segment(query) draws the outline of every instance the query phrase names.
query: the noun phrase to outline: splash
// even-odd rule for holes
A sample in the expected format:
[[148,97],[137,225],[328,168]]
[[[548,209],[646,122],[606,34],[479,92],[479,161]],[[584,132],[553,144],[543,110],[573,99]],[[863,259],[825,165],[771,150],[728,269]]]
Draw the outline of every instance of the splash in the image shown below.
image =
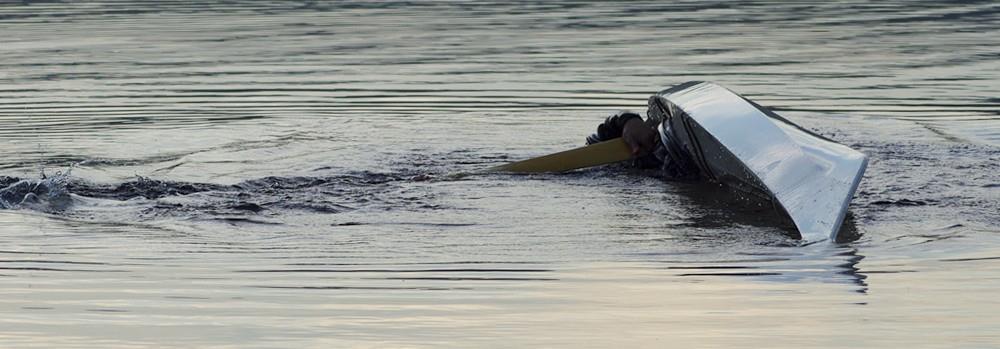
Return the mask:
[[10,177],[0,177],[0,208],[7,209],[28,209],[46,212],[59,212],[67,210],[72,204],[72,199],[67,188],[67,183],[71,170],[63,172],[58,172],[53,176],[46,176],[43,170],[40,179],[35,180]]

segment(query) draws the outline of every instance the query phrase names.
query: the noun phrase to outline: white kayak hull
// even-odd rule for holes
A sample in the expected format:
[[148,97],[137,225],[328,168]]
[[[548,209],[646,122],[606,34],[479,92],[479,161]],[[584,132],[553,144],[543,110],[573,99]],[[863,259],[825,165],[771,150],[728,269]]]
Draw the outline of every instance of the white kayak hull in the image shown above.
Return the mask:
[[703,177],[723,184],[739,192],[770,201],[793,221],[802,239],[809,241],[837,239],[850,202],[867,166],[867,158],[864,154],[803,129],[778,115],[719,85],[708,82],[689,82],[663,91],[651,97],[649,103],[649,116],[664,118],[660,133],[674,139],[693,159]]

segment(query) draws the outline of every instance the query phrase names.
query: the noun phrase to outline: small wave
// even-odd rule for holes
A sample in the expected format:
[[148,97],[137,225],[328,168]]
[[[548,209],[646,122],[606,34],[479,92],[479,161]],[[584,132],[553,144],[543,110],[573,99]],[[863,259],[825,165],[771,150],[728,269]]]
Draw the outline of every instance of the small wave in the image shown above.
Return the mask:
[[441,206],[429,202],[434,196],[418,188],[411,188],[403,184],[422,177],[413,173],[381,173],[363,171],[323,177],[279,177],[273,176],[253,179],[230,185],[160,180],[140,176],[133,180],[114,184],[100,184],[70,177],[68,172],[38,179],[25,179],[0,175],[0,209],[26,209],[71,216],[78,215],[87,216],[90,206],[109,202],[124,203],[137,209],[133,214],[145,219],[154,219],[158,217],[176,217],[259,224],[281,224],[275,218],[289,213],[302,212],[325,214],[336,214],[364,208],[379,210],[418,210],[435,209]]

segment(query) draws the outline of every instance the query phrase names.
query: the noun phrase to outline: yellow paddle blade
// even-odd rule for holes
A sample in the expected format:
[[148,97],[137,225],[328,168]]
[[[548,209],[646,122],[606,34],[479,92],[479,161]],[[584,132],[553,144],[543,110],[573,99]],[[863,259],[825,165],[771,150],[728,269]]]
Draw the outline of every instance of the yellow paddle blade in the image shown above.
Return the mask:
[[629,160],[632,156],[630,148],[620,137],[607,141],[561,152],[490,168],[486,171],[495,171],[529,173],[548,172],[560,172]]

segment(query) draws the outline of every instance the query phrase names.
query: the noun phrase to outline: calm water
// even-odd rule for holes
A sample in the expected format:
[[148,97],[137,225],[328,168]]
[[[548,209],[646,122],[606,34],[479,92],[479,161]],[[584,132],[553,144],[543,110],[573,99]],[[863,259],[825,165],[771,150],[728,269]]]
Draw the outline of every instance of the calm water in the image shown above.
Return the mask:
[[[164,1],[154,3],[0,3],[0,200],[0,290],[0,347],[674,347],[1000,347],[1000,98],[1000,6],[994,1],[800,4],[672,2],[618,4],[582,3],[466,4],[231,2],[213,6]],[[485,175],[445,181],[447,175],[578,146],[604,116],[619,109],[644,110],[647,95],[687,80],[714,80],[816,131],[869,154],[872,161],[852,206],[849,226],[861,236],[854,242],[801,244],[705,185],[670,183],[615,167],[540,176]]]

